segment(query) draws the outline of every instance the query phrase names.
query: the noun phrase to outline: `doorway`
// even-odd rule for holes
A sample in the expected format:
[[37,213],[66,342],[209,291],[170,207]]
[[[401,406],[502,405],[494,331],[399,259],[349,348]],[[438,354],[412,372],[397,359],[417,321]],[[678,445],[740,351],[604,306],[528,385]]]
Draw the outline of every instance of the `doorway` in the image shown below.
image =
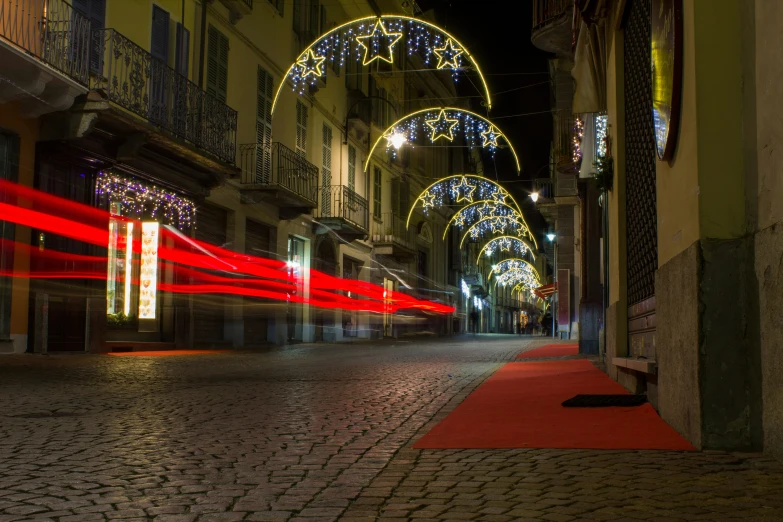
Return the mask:
[[651,0],[628,0],[625,12],[624,29],[624,82],[626,127],[625,131],[626,219],[628,322],[629,356],[641,356],[655,360],[655,274],[658,262],[657,246],[656,177],[656,143],[654,133],[651,68]]

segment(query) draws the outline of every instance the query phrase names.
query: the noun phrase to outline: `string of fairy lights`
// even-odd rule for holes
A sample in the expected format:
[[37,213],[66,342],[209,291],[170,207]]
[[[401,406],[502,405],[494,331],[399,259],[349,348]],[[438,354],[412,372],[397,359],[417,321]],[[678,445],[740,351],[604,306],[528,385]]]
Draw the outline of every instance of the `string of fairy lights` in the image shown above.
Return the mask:
[[403,47],[408,56],[419,55],[425,67],[450,71],[455,83],[471,61],[466,51],[454,38],[430,24],[411,18],[399,16],[383,16],[376,18],[365,18],[344,24],[323,35],[300,54],[299,58],[290,69],[287,76],[295,92],[303,95],[307,86],[314,85],[318,79],[329,74],[327,64],[332,65],[332,69],[343,68],[351,60],[365,67],[376,62],[394,63],[399,54],[399,46]]
[[196,207],[194,202],[175,193],[110,171],[103,171],[98,174],[95,185],[95,195],[99,203],[107,206],[111,203],[119,203],[122,216],[158,220],[182,230],[188,230],[196,225]]

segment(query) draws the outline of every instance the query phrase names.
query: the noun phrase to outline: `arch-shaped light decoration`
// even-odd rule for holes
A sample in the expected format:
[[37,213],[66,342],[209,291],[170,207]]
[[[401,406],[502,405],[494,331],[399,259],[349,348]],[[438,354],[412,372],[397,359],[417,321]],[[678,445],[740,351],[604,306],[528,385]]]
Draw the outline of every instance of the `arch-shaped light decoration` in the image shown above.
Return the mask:
[[536,268],[527,260],[520,258],[508,258],[494,265],[488,276],[489,280],[496,272],[498,275],[506,272],[510,270],[520,269],[525,270],[531,270],[535,275],[536,279],[540,281],[540,276]]
[[472,239],[478,239],[487,233],[513,235],[519,237],[533,237],[531,233],[524,222],[520,220],[518,215],[510,215],[506,216],[498,216],[482,218],[467,229],[463,235],[460,242],[460,249],[464,244],[465,240],[469,237]]
[[[378,137],[370,150],[368,158],[371,158],[375,150],[381,142],[385,140],[387,151],[391,151],[396,155],[396,149],[393,145],[393,136],[404,136],[406,142],[415,148],[415,144],[423,142],[427,144],[447,144],[451,142],[457,137],[462,137],[467,146],[485,148],[492,154],[500,147],[499,140],[507,146],[513,155],[519,174],[521,168],[517,154],[512,144],[496,125],[486,118],[472,111],[453,107],[434,107],[413,112],[404,116],[392,124]],[[369,169],[369,160],[365,168]]]
[[506,203],[499,203],[493,200],[480,200],[467,205],[456,212],[450,219],[445,228],[443,235],[444,241],[448,233],[449,228],[453,225],[461,229],[487,217],[508,216],[518,216],[522,220],[522,214],[520,210]]
[[516,254],[519,256],[523,256],[529,253],[532,259],[535,260],[535,255],[533,249],[529,243],[523,239],[517,237],[505,235],[493,238],[484,245],[477,255],[477,266],[480,262],[482,253],[491,256],[497,250]]
[[[512,196],[498,183],[482,176],[471,174],[458,174],[439,179],[423,190],[415,200],[409,212],[406,222],[406,228],[409,227],[411,216],[416,208],[423,208],[426,214],[428,209],[447,205],[464,203],[465,207],[460,212],[477,203],[496,204],[502,204],[519,213],[519,218],[529,231],[529,228],[523,217],[519,206]],[[537,243],[534,236],[530,234],[530,239],[537,249]],[[475,208],[483,208],[479,206]]]
[[294,91],[303,94],[307,86],[315,84],[318,78],[324,77],[338,65],[343,69],[348,60],[355,60],[358,66],[367,66],[381,61],[392,63],[400,56],[399,51],[403,49],[406,56],[417,54],[421,57],[425,67],[435,70],[450,70],[456,82],[461,72],[469,70],[476,72],[480,80],[480,84],[487,107],[491,109],[491,98],[487,84],[478,64],[465,46],[452,35],[435,25],[416,18],[397,15],[384,15],[356,19],[336,27],[320,36],[302,51],[295,62],[288,69],[276,91],[271,110],[273,115],[284,84],[290,80]]
[[506,271],[496,277],[495,286],[510,286],[515,287],[521,284],[533,289],[537,288],[541,286],[535,270],[528,266],[523,267],[525,268],[517,268]]
[[514,286],[511,291],[512,297],[515,292],[522,292],[527,290],[528,291],[532,292],[534,291],[541,286],[540,284],[537,286],[533,287],[524,282],[521,282]]

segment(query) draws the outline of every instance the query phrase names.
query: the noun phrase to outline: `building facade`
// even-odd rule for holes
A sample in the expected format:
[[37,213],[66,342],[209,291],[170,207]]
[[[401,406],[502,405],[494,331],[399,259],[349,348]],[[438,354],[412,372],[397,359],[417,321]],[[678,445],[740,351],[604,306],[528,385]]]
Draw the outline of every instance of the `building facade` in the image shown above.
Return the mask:
[[[455,86],[447,73],[420,73],[419,57],[402,54],[391,67],[361,67],[351,62],[329,65],[331,73],[300,94],[281,84],[288,68],[317,36],[353,18],[392,13],[428,18],[413,2],[339,2],[255,0],[185,1],[163,0],[52,0],[45,2],[14,2],[2,11],[0,49],[13,65],[1,71],[3,178],[112,213],[108,247],[82,245],[52,233],[5,223],[3,263],[18,276],[44,259],[35,252],[63,251],[76,255],[99,255],[108,250],[108,281],[11,278],[3,279],[2,351],[98,351],[186,347],[250,347],[259,345],[395,336],[424,331],[440,335],[466,330],[466,303],[459,301],[463,260],[458,248],[442,248],[441,241],[448,213],[414,213],[405,227],[412,198],[434,180],[453,173],[480,171],[481,160],[460,149],[430,148],[369,155],[373,143],[393,121],[416,108],[457,104]],[[210,293],[203,295],[176,292],[183,285],[194,284],[194,274],[184,277],[162,262],[155,293],[127,284],[145,270],[128,258],[128,243],[165,226],[186,244],[202,242],[238,253],[286,261],[292,275],[302,274],[300,294],[308,298],[311,291],[307,276],[310,269],[461,308],[454,317],[415,313],[377,314]],[[128,229],[125,216],[150,224],[145,231]],[[30,245],[32,249],[11,248],[12,242]],[[13,25],[24,18],[31,22],[23,27]]]
[[573,40],[586,39],[597,52],[576,54],[574,73],[576,80],[575,102],[603,92],[606,99],[609,173],[605,189],[606,335],[605,354],[608,373],[632,391],[646,394],[663,418],[699,448],[764,450],[780,456],[783,451],[781,412],[780,272],[781,170],[777,153],[781,134],[779,118],[775,117],[781,83],[780,32],[783,10],[776,2],[627,0],[623,2],[575,2]]

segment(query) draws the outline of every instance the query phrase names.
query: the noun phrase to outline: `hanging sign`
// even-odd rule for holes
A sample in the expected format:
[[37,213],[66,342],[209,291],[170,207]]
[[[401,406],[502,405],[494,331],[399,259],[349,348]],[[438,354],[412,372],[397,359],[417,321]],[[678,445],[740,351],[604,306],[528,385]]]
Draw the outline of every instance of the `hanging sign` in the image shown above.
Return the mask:
[[653,116],[657,153],[660,160],[667,161],[672,159],[677,138],[679,123],[682,85],[682,43],[683,39],[682,12],[682,0],[652,0],[651,26],[652,32],[651,44]]
[[142,227],[139,292],[139,319],[155,319],[156,315],[156,302],[158,267],[158,256],[159,224],[156,222],[143,222]]

